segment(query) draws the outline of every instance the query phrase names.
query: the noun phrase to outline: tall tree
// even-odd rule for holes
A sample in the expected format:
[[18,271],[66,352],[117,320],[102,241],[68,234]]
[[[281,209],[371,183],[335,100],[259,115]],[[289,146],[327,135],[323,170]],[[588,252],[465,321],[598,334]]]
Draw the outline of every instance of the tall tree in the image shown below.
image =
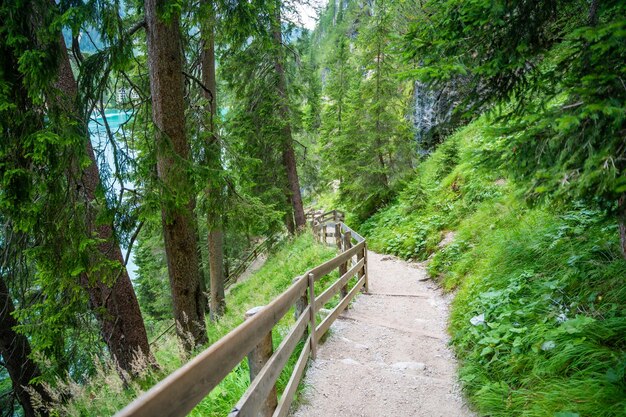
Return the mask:
[[206,15],[202,20],[201,28],[202,44],[201,60],[202,72],[202,81],[205,87],[204,96],[207,102],[206,109],[208,124],[208,129],[206,133],[205,159],[204,163],[209,172],[208,186],[206,192],[209,203],[207,209],[208,243],[210,278],[210,314],[213,321],[223,315],[225,307],[224,277],[224,237],[222,216],[224,199],[222,181],[221,147],[217,129],[217,94],[215,48],[215,11],[212,1],[206,0],[203,3]]
[[343,202],[359,219],[364,220],[392,198],[402,175],[411,169],[410,162],[414,154],[411,148],[412,132],[409,120],[406,116],[410,98],[410,86],[395,76],[399,70],[397,54],[393,53],[392,42],[397,3],[386,1],[378,1],[370,5],[366,4],[361,8],[352,3],[348,7],[331,45],[332,51],[327,58],[328,73],[326,77],[325,94],[329,99],[325,102],[321,132],[322,152],[328,162],[326,169],[331,178],[340,180],[339,189]]
[[[26,417],[45,416],[50,415],[44,404],[50,401],[50,397],[41,384],[31,382],[41,375],[38,366],[31,358],[32,349],[27,337],[16,332],[15,329],[18,325],[17,321],[13,316],[14,310],[13,301],[8,288],[2,276],[0,276],[0,355],[3,359],[3,364],[8,372],[13,384],[13,389]],[[38,403],[43,403],[41,408],[34,406]],[[34,395],[40,397],[35,400]]]
[[[296,158],[294,149],[291,122],[291,116],[285,71],[284,47],[282,33],[281,2],[278,0],[273,3],[271,19],[271,33],[273,42],[274,62],[274,67],[277,78],[276,88],[279,101],[278,108],[280,119],[283,138],[282,151],[282,157],[287,176],[288,188],[288,198],[291,204],[293,212],[292,213],[296,229],[304,228],[306,224],[298,175]],[[291,223],[288,217],[287,226]]]
[[130,373],[137,371],[136,363],[139,355],[146,359],[151,358],[147,334],[135,292],[127,270],[119,244],[115,238],[113,227],[109,222],[99,223],[97,219],[98,209],[102,205],[97,198],[97,190],[100,184],[100,176],[97,162],[88,132],[77,109],[78,90],[63,37],[59,34],[59,42],[60,56],[56,86],[61,95],[57,102],[76,124],[79,135],[84,138],[86,154],[90,162],[82,174],[80,190],[88,204],[86,224],[88,236],[97,236],[99,253],[93,256],[92,262],[108,261],[108,267],[96,269],[93,276],[83,273],[80,278],[81,284],[89,294],[90,304],[100,323],[102,336],[109,349],[112,356],[121,369]]
[[194,187],[188,171],[190,149],[186,135],[182,46],[179,22],[179,9],[166,0],[145,0],[145,8],[149,70],[153,121],[156,129],[157,155],[157,172],[163,188],[162,220],[169,275],[175,318],[178,324],[178,333],[186,349],[190,350],[207,341],[200,281],[199,258],[193,213],[194,207]]

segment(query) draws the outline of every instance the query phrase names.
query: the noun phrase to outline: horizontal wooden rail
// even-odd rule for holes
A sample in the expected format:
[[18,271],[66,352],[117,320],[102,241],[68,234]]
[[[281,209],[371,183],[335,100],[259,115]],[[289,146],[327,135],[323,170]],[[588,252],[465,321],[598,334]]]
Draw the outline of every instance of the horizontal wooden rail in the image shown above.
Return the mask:
[[136,417],[161,416],[165,417],[184,416],[190,411],[241,362],[256,345],[261,338],[266,335],[283,316],[307,288],[307,280],[303,277],[296,282],[251,319],[244,322],[190,361],[163,380],[120,412],[119,417],[132,416]]
[[[316,346],[333,322],[362,288],[367,288],[367,244],[357,233],[343,224],[343,213],[334,210],[323,215],[336,225],[336,230],[346,231],[336,241],[341,253],[330,260],[313,268],[294,280],[291,286],[266,306],[255,310],[244,322],[186,364],[164,379],[117,414],[116,417],[163,416],[185,416],[244,359],[265,340],[269,343],[268,353],[256,368],[256,376],[228,417],[260,417],[259,411],[263,409],[263,417],[283,417],[287,415],[297,387],[304,373],[309,356],[315,359]],[[295,304],[296,321],[275,352],[271,353],[271,332],[274,327]],[[274,388],[277,380],[299,343],[304,338],[304,345],[288,383],[278,402]],[[323,321],[316,326],[316,313],[341,289],[342,298],[339,303]],[[339,267],[340,277],[332,283],[320,294],[316,296],[313,284]],[[346,287],[355,275],[358,280],[348,293]],[[351,237],[358,241],[355,246],[340,243],[350,241]],[[325,227],[325,223],[319,223],[317,216],[314,222]],[[348,271],[346,265],[352,265]]]
[[363,237],[355,231],[343,223],[341,225],[341,232],[343,233],[350,232],[351,234],[351,238],[352,238],[357,241],[356,242],[360,243],[365,241],[365,238]]
[[232,417],[255,417],[255,412],[266,398],[273,387],[281,372],[294,350],[298,342],[304,334],[308,322],[310,306],[305,311],[300,317],[291,331],[283,340],[279,347],[254,380],[229,416]]
[[345,274],[336,281],[328,288],[321,294],[316,298],[316,302],[315,309],[317,311],[333,297],[348,281],[351,278],[363,267],[364,261],[363,259],[355,265]]
[[311,336],[309,336],[306,341],[303,349],[295,366],[295,368],[287,385],[284,391],[280,401],[272,417],[285,417],[288,413],[299,383],[302,377],[311,352]]
[[239,278],[259,256],[269,251],[276,242],[278,240],[276,236],[271,236],[261,242],[251,249],[248,253],[228,275],[225,279],[225,288],[227,288],[236,282]]
[[340,254],[336,257],[308,271],[308,273],[311,273],[315,275],[317,281],[335,269],[341,264],[345,262],[355,255],[360,251],[363,251],[365,247],[365,242],[361,242],[353,247],[349,250]]
[[360,289],[364,286],[365,282],[365,277],[362,277],[352,289],[347,296],[342,299],[338,306],[334,308],[331,312],[317,327],[315,332],[315,336],[318,340],[322,338],[331,325],[341,313],[345,310],[349,303],[355,296]]

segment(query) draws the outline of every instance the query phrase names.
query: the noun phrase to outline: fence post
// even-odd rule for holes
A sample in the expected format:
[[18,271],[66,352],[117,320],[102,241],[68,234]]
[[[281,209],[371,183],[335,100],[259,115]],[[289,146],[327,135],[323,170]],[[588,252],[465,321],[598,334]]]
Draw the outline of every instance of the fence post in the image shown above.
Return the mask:
[[[249,370],[250,376],[250,381],[254,380],[263,367],[271,357],[273,352],[272,337],[271,330],[248,355]],[[277,401],[276,388],[273,387],[267,398],[256,413],[256,417],[271,417],[273,414],[277,406]],[[247,320],[263,309],[263,305],[249,310],[245,313],[245,319]]]
[[[299,318],[306,308],[308,304],[308,302],[307,291],[304,291],[301,296],[300,296],[296,302],[294,311],[295,321]],[[293,279],[292,284],[294,284],[303,277],[300,276]]]
[[368,292],[368,288],[367,267],[367,260],[366,256],[367,252],[367,243],[365,243],[362,251],[357,252],[357,261],[358,263],[361,259],[365,259],[362,267],[359,271],[358,274],[358,278],[360,279],[364,276],[366,276],[364,285],[362,289],[362,292]]
[[336,245],[339,251],[339,252],[343,252],[342,246],[341,227],[340,223],[336,221],[335,226],[335,233],[334,231]]
[[316,326],[315,295],[314,287],[315,279],[314,274],[310,273],[308,275],[309,290],[310,322],[311,351],[311,356],[314,361],[316,358],[317,347],[316,332]]
[[[351,233],[348,229],[343,236],[343,250],[344,252],[348,250],[352,247],[351,242]],[[339,269],[339,273],[340,277],[347,273],[349,264],[348,266],[349,259],[344,263],[340,264]],[[341,299],[348,295],[348,283],[341,288]],[[347,305],[346,309],[347,311],[348,307]]]
[[364,287],[363,288],[363,292],[368,293],[369,293],[369,278],[368,271],[367,242],[365,242],[364,245],[363,252],[364,262],[363,269],[365,277]]

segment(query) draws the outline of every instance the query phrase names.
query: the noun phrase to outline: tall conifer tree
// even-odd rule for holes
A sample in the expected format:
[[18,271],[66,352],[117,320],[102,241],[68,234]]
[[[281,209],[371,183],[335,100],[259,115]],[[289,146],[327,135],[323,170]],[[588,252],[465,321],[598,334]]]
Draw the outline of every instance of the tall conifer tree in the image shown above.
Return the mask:
[[157,172],[163,188],[162,221],[173,305],[179,335],[187,351],[207,341],[201,286],[199,257],[193,212],[195,204],[193,183],[189,175],[190,148],[186,135],[182,46],[177,7],[166,0],[145,0],[145,8],[152,110],[157,146]]

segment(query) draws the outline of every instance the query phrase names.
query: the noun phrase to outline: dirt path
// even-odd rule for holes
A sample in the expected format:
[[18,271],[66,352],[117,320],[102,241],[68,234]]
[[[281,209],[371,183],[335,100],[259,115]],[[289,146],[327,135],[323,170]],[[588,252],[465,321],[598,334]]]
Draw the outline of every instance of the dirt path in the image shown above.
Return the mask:
[[368,252],[370,295],[360,295],[348,310],[333,324],[329,337],[319,348],[317,360],[312,362],[305,379],[306,388],[301,404],[291,416],[298,417],[369,416],[376,417],[469,417],[474,415],[465,405],[456,380],[455,360],[447,345],[449,338],[446,332],[449,298],[444,296],[431,281],[419,281],[427,276],[423,268],[390,257]]

